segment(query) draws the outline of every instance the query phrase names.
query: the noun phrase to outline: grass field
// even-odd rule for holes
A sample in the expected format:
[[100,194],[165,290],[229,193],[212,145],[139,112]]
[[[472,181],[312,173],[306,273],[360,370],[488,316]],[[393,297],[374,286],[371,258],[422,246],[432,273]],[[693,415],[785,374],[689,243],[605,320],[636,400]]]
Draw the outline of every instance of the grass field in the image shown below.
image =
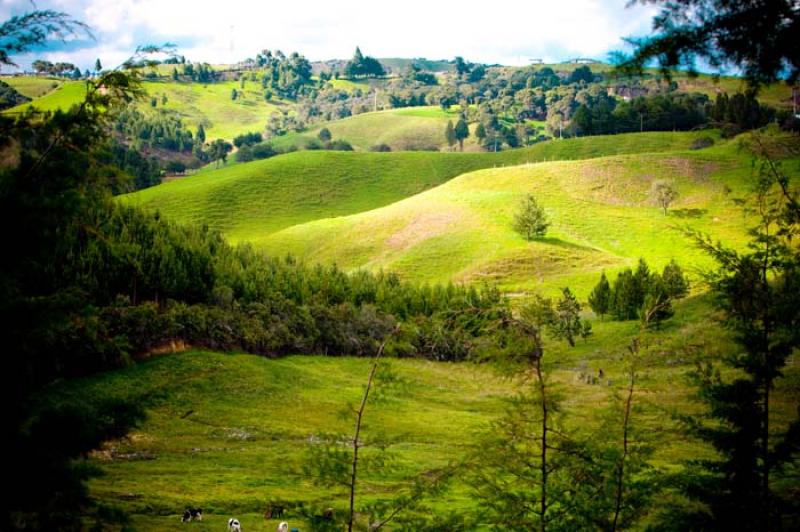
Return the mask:
[[[57,88],[44,92],[42,96],[37,98],[32,101],[9,109],[3,112],[10,113],[14,113],[23,112],[30,108],[34,107],[41,111],[47,111],[66,110],[82,101],[86,93],[86,83],[83,81],[64,81],[59,84]],[[35,78],[37,81],[30,83],[34,78],[16,78],[21,84],[23,80],[28,80],[23,84],[28,90],[37,91],[45,91],[47,84],[41,82],[46,82],[51,83],[51,80],[40,79]]]
[[[263,92],[259,83],[247,81],[243,90],[239,82],[231,81],[210,84],[163,82],[145,82],[144,87],[150,96],[157,97],[160,108],[162,95],[166,95],[168,100],[164,108],[175,110],[183,117],[185,122],[193,131],[202,123],[206,131],[207,140],[222,138],[230,140],[237,135],[248,132],[263,132],[270,114],[285,104],[277,100],[273,103],[264,101]],[[230,98],[233,88],[241,94],[235,101]],[[149,105],[147,99],[142,105]]]
[[444,138],[444,133],[448,120],[457,121],[459,116],[456,112],[444,111],[437,107],[416,107],[366,113],[314,126],[301,133],[292,133],[272,139],[273,144],[278,147],[295,146],[302,148],[310,141],[317,139],[320,130],[325,127],[332,133],[333,139],[347,140],[356,150],[365,151],[378,144],[388,144],[393,151],[418,150],[437,150],[446,145]]
[[[265,101],[259,84],[247,81],[243,91],[239,82],[232,81],[209,84],[165,82],[151,82],[142,83],[148,95],[138,105],[146,112],[150,107],[150,97],[157,97],[157,106],[177,111],[189,128],[194,131],[201,122],[206,130],[207,139],[224,138],[229,140],[242,133],[253,131],[263,131],[272,112],[287,104],[278,100],[271,103]],[[43,111],[65,110],[81,101],[85,94],[85,83],[81,81],[67,81],[31,102],[12,108],[8,112],[21,112],[33,106]],[[36,78],[7,78],[12,86],[23,88],[23,92],[42,91],[51,84],[52,80]],[[230,98],[234,88],[241,93],[235,101]],[[167,104],[161,105],[163,95],[167,95]]]
[[2,76],[0,80],[4,81],[15,89],[21,94],[30,98],[39,98],[63,84],[64,80],[50,78],[27,76]]
[[[309,261],[336,262],[347,268],[389,268],[417,281],[463,280],[500,282],[507,289],[531,288],[547,277],[554,283],[570,280],[583,290],[600,269],[618,267],[644,256],[659,263],[669,259],[668,250],[679,241],[686,243],[671,226],[685,221],[707,230],[733,223],[735,209],[721,200],[722,181],[739,179],[747,163],[737,159],[732,147],[659,156],[658,151],[687,149],[696,133],[651,133],[548,141],[529,148],[497,153],[386,153],[298,152],[266,160],[209,171],[122,197],[122,201],[152,209],[181,222],[204,223],[223,232],[232,241],[248,241],[275,254],[294,253]],[[512,212],[522,195],[528,190],[540,193],[555,222],[549,241],[527,243],[509,228]],[[678,180],[682,195],[676,207],[684,218],[666,218],[646,200],[650,179],[672,175],[676,171],[685,172]],[[652,155],[623,156],[599,161],[576,162],[603,154],[621,154],[645,151]],[[662,247],[654,243],[660,231],[668,235]],[[709,200],[700,199],[706,192],[713,193]]]
[[[308,529],[298,508],[301,504],[320,509],[331,506],[341,513],[347,508],[343,489],[317,486],[303,466],[307,461],[309,441],[322,434],[347,434],[352,423],[340,413],[358,400],[368,372],[368,359],[298,356],[272,360],[255,356],[192,351],[150,359],[116,372],[59,385],[50,391],[60,401],[115,397],[146,398],[150,417],[140,429],[92,454],[90,462],[105,473],[90,483],[91,495],[99,501],[126,509],[136,530],[181,530],[180,513],[187,505],[205,508],[205,520],[191,525],[193,530],[220,530],[229,517],[236,516],[247,530],[274,530],[278,521],[264,521],[262,514],[270,501],[283,501],[288,508],[286,519],[293,528]],[[394,488],[427,469],[458,461],[471,449],[480,433],[504,411],[504,399],[516,391],[520,382],[483,365],[388,359],[387,374],[393,377],[367,409],[366,440],[379,435],[390,442],[391,465],[365,471],[360,483],[360,501],[386,499]],[[707,323],[708,301],[697,297],[678,303],[675,316],[661,331],[642,335],[643,356],[639,363],[636,424],[650,437],[655,448],[653,465],[674,467],[680,460],[705,454],[708,450],[680,436],[669,413],[679,410],[685,413],[693,408],[686,376],[695,361],[715,355],[729,346],[726,333]],[[639,333],[637,322],[595,322],[594,335],[574,348],[547,340],[546,359],[551,384],[562,389],[569,428],[593,429],[613,390],[624,385],[621,355],[630,339]],[[800,366],[790,364],[781,388],[776,391],[775,421],[781,427],[800,393]],[[431,503],[440,510],[474,506],[456,476],[455,485]],[[579,379],[580,372],[594,374],[603,368],[607,381],[589,385]]]

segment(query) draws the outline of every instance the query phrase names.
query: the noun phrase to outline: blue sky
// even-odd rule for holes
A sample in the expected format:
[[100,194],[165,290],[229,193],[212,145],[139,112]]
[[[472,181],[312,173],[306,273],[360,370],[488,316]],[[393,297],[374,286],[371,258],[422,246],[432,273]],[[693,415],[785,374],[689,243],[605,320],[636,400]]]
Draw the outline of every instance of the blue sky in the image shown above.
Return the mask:
[[[440,2],[428,0],[403,0],[390,2],[375,0],[292,1],[196,0],[36,0],[36,7],[66,12],[90,25],[97,40],[55,44],[44,50],[18,57],[16,62],[25,67],[35,58],[72,62],[83,68],[91,67],[98,56],[105,67],[115,66],[128,57],[137,45],[173,42],[189,60],[222,63],[251,57],[264,48],[298,51],[312,60],[350,57],[358,44],[365,54],[379,57],[425,57],[433,59],[452,59],[456,54],[480,63],[527,64],[532,57],[554,62],[578,56],[606,59],[608,52],[623,48],[623,37],[647,35],[655,10],[650,6],[635,5],[626,9],[627,0],[542,0],[481,2]],[[34,8],[29,0],[0,0],[0,16],[4,19]]]

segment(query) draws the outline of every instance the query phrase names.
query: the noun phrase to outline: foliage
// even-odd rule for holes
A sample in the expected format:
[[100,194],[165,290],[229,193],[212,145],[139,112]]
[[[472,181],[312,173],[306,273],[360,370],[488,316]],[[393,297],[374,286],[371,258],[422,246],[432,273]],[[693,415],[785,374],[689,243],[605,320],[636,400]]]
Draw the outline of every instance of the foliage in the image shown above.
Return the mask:
[[663,210],[665,217],[667,214],[667,210],[670,205],[679,195],[674,183],[667,180],[654,180],[651,185],[651,195],[655,201]]
[[525,239],[530,241],[535,237],[541,237],[545,235],[550,224],[544,210],[538,203],[532,194],[528,194],[521,202],[515,215],[514,224],[514,230],[521,234]]
[[53,38],[63,41],[70,37],[91,36],[88,26],[64,13],[47,10],[36,10],[17,16],[13,16],[0,25],[0,64],[7,65],[15,65],[11,59],[13,55],[26,52],[44,44]]
[[680,67],[696,72],[696,60],[701,59],[720,71],[727,66],[739,67],[752,88],[784,78],[788,81],[797,80],[800,75],[800,53],[794,44],[800,20],[800,13],[795,0],[777,0],[773,1],[749,0],[730,2],[726,0],[684,0],[673,2],[662,0],[638,0],[642,3],[661,4],[661,11],[653,20],[654,36],[630,41],[637,47],[632,57],[622,57],[620,68],[625,72],[641,72],[647,63],[654,59],[659,61],[663,74],[669,77],[671,68]]
[[605,274],[605,271],[603,271],[599,282],[593,289],[588,298],[588,302],[590,307],[597,315],[602,316],[608,313],[611,307],[611,289]]
[[31,100],[31,99],[21,94],[8,84],[0,80],[0,110],[7,109],[22,104]]
[[362,76],[367,77],[379,77],[385,75],[385,70],[379,61],[369,56],[364,56],[357,46],[353,58],[349,61],[345,67],[345,75],[353,78]]
[[800,308],[796,296],[800,281],[800,263],[795,240],[800,220],[797,193],[779,164],[770,158],[768,136],[756,135],[752,138],[759,158],[753,196],[749,205],[756,217],[747,251],[737,252],[701,234],[695,234],[697,244],[715,259],[719,267],[707,277],[716,296],[717,307],[724,313],[725,324],[734,332],[737,350],[722,361],[737,372],[726,378],[710,364],[699,369],[695,377],[699,395],[707,409],[702,417],[686,420],[692,433],[715,448],[719,457],[694,462],[682,480],[682,493],[702,506],[680,508],[668,518],[680,526],[705,529],[733,527],[744,530],[779,530],[797,518],[798,509],[775,493],[775,480],[787,472],[782,467],[796,460],[800,444],[797,417],[783,431],[772,426],[773,397],[790,354],[800,346]]

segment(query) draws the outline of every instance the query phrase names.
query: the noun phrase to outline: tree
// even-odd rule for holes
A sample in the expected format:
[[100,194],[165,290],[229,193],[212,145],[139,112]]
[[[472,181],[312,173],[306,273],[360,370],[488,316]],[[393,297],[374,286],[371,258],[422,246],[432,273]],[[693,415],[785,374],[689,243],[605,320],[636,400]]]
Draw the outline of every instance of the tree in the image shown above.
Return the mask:
[[668,296],[674,299],[679,299],[685,297],[688,293],[689,283],[679,265],[673,259],[664,267],[661,278]]
[[590,307],[597,315],[602,316],[609,312],[611,303],[611,292],[610,285],[603,270],[599,283],[594,288],[589,296],[588,301]]
[[619,69],[625,73],[641,73],[646,65],[654,59],[658,61],[664,74],[670,76],[669,69],[681,67],[696,73],[696,60],[702,60],[721,72],[726,65],[741,69],[752,90],[780,79],[790,82],[796,81],[800,75],[800,49],[795,45],[800,24],[800,11],[796,0],[741,0],[733,2],[726,0],[638,0],[639,4],[661,4],[661,11],[653,20],[654,36],[629,41],[637,47],[631,57],[619,56]]
[[463,151],[463,141],[470,136],[468,124],[462,115],[459,119],[455,127],[455,137],[459,144],[460,151]]
[[97,58],[94,67],[94,69],[96,73],[100,73],[102,70],[102,66],[101,62],[99,58]]
[[772,394],[781,379],[789,355],[800,346],[800,307],[796,298],[800,288],[800,255],[796,243],[800,230],[800,198],[779,163],[770,158],[769,136],[760,133],[754,136],[750,148],[758,158],[755,189],[749,205],[756,217],[749,245],[743,252],[731,249],[703,234],[693,233],[696,244],[716,261],[718,269],[706,275],[716,297],[715,304],[724,314],[724,323],[734,334],[737,350],[721,360],[736,371],[723,375],[709,363],[696,373],[696,385],[706,408],[706,414],[689,422],[692,434],[714,446],[719,456],[694,463],[681,481],[685,495],[703,505],[679,509],[665,517],[685,529],[779,530],[782,526],[781,517],[792,507],[774,490],[781,474],[792,475],[781,467],[793,459],[800,448],[800,421],[795,417],[784,431],[771,424]]
[[200,144],[204,144],[206,140],[206,136],[203,124],[202,123],[198,125],[197,131],[195,137]]
[[654,180],[651,186],[651,195],[659,206],[662,208],[665,216],[667,215],[667,210],[670,205],[678,196],[678,192],[674,184],[674,182],[666,180]]
[[53,39],[59,40],[63,42],[69,37],[75,37],[82,35],[93,38],[88,26],[84,23],[76,20],[66,14],[49,10],[39,10],[12,17],[0,25],[0,65],[18,66],[10,60],[12,55],[27,52]]
[[480,145],[483,145],[485,140],[487,136],[486,128],[484,126],[482,122],[479,122],[475,130],[475,135]]
[[332,138],[332,135],[328,128],[323,128],[319,131],[318,136],[318,138],[323,142],[330,142]]
[[209,145],[208,154],[212,162],[216,161],[218,166],[220,160],[223,164],[227,162],[227,155],[233,150],[233,145],[222,139],[216,139]]
[[532,194],[528,194],[521,202],[515,215],[514,225],[514,229],[529,241],[536,237],[541,237],[545,235],[550,224],[547,218],[544,210],[538,203]]
[[453,124],[450,119],[447,124],[445,131],[445,138],[448,145],[451,150],[457,141],[455,132]]
[[556,304],[549,329],[555,337],[567,341],[571,347],[575,347],[575,338],[579,336],[586,338],[591,334],[591,327],[589,323],[581,320],[580,316],[581,306],[569,288],[567,287],[562,289],[562,296]]

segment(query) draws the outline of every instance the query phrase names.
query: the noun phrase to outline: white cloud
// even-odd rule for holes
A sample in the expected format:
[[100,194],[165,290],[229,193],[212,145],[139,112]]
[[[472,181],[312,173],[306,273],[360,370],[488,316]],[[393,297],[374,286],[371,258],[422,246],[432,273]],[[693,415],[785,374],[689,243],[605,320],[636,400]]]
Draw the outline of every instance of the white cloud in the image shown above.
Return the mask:
[[[39,0],[38,8],[64,11],[88,23],[98,37],[97,45],[85,50],[58,53],[86,67],[99,56],[104,64],[114,64],[124,57],[138,44],[172,41],[182,45],[179,52],[196,61],[229,62],[253,55],[264,48],[298,51],[311,59],[348,58],[357,44],[367,54],[380,57],[410,57],[451,58],[458,54],[472,61],[511,64],[526,63],[529,57],[555,61],[574,56],[603,58],[608,51],[622,46],[622,37],[647,32],[654,11],[652,7],[636,6],[626,9],[627,0],[502,1],[491,3],[433,2],[429,0],[408,0],[392,3],[360,0],[286,2],[234,0]],[[24,0],[0,0],[0,16],[31,9]]]

